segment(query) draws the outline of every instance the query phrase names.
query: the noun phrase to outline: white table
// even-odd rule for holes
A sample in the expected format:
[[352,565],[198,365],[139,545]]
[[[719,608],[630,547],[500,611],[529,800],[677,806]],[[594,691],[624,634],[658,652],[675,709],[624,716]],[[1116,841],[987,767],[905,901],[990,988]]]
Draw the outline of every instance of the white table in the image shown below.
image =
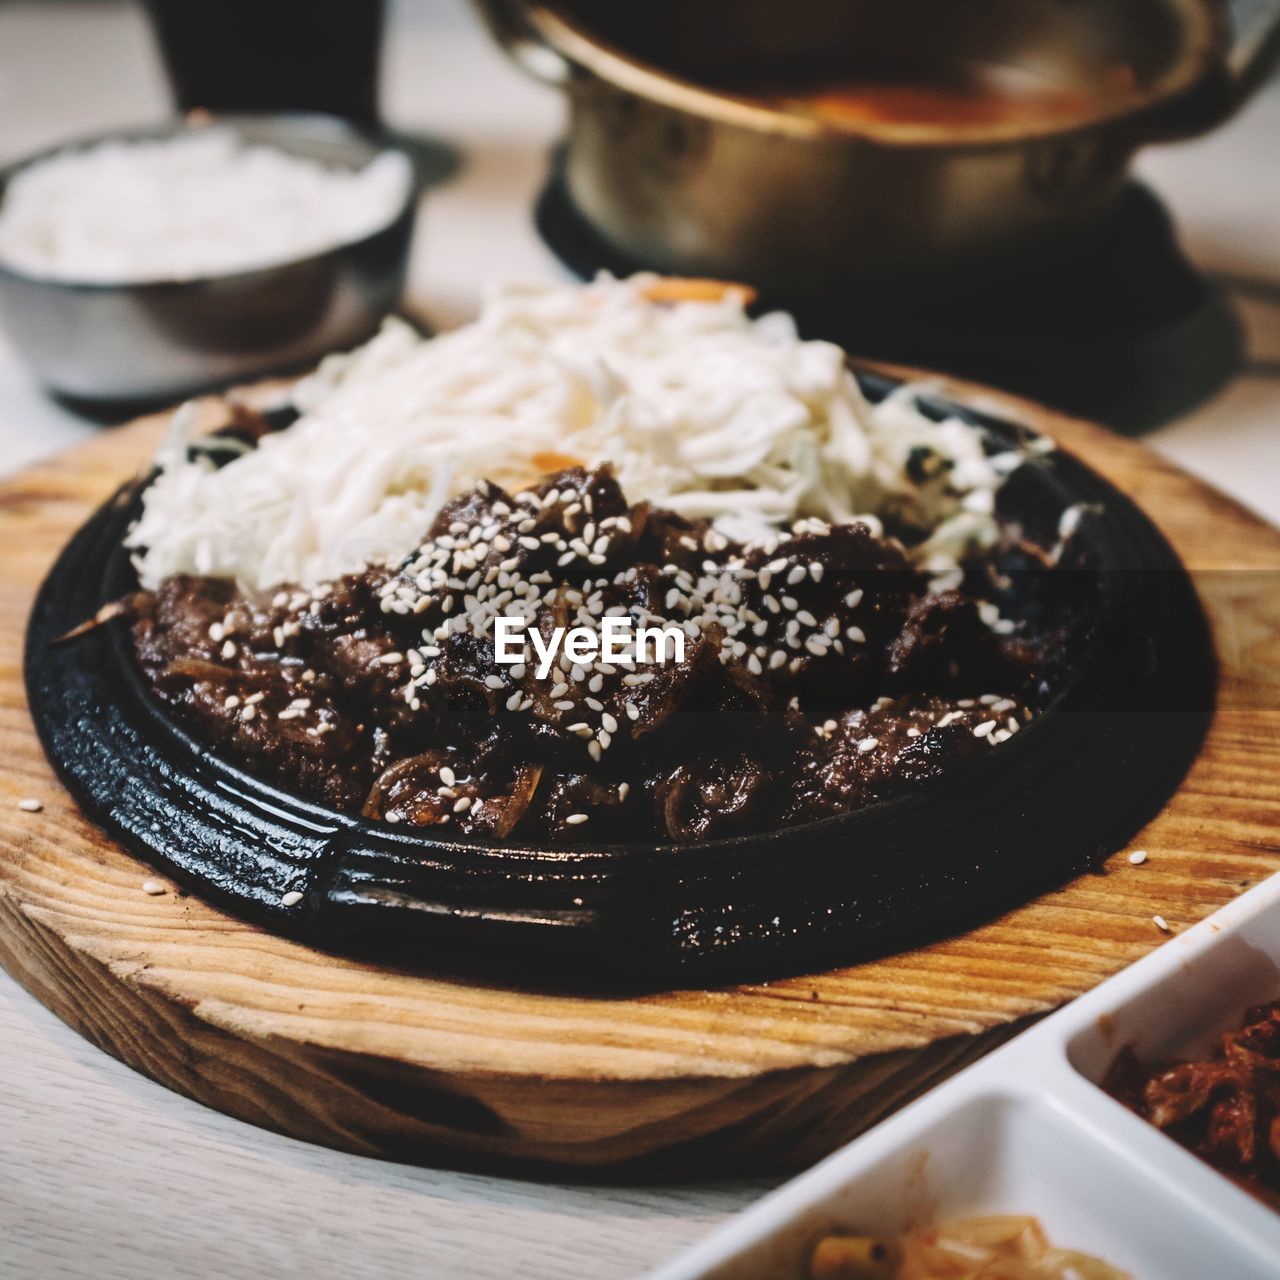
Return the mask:
[[[227,1119],[154,1085],[80,1040],[10,979],[0,974],[0,1277],[94,1276],[107,1280],[213,1276],[414,1277],[628,1277],[680,1247],[765,1190],[764,1181],[640,1189],[537,1184],[393,1165],[316,1149]],[[384,103],[393,124],[441,136],[464,150],[465,170],[427,201],[412,269],[410,301],[443,326],[471,316],[485,276],[559,272],[532,228],[528,212],[562,113],[556,95],[521,78],[487,42],[462,0],[401,0],[393,5]],[[1194,261],[1211,274],[1230,278],[1248,331],[1250,358],[1240,376],[1210,402],[1148,437],[1158,449],[1271,518],[1280,521],[1280,88],[1275,85],[1235,122],[1210,138],[1144,155],[1140,169],[1172,207]],[[0,6],[0,162],[76,133],[153,119],[166,111],[165,88],[140,11],[120,3],[11,2]],[[0,472],[101,431],[42,396],[0,338]]]

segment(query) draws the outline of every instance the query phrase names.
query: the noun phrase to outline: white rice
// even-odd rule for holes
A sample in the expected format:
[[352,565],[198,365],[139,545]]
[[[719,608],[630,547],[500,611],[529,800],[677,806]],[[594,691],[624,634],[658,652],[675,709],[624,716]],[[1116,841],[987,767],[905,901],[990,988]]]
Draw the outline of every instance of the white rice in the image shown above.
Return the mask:
[[28,166],[12,178],[0,207],[0,263],[37,277],[87,283],[123,284],[210,277],[274,265],[360,239],[391,222],[404,203],[412,179],[410,163],[401,152],[385,151],[359,172],[332,168],[269,146],[248,145],[229,127],[212,127],[161,141],[107,141],[86,149],[65,151]]
[[[838,524],[860,518],[879,529],[877,514],[890,502],[932,533],[915,554],[922,565],[940,573],[995,538],[994,495],[1016,456],[986,457],[981,432],[956,417],[935,423],[916,407],[922,387],[902,387],[876,406],[865,400],[836,345],[798,339],[791,317],[778,313],[751,320],[737,298],[656,306],[644,295],[654,276],[625,280],[602,277],[589,285],[503,286],[492,291],[475,323],[428,340],[395,321],[364,347],[327,361],[296,389],[300,420],[219,469],[187,449],[193,416],[180,413],[157,459],[161,472],[144,496],[143,514],[129,537],[144,586],[181,572],[232,578],[249,590],[290,582],[309,586],[376,562],[395,562],[417,546],[444,501],[483,479],[521,486],[558,463],[540,453],[613,464],[627,496],[711,521],[731,539],[764,540],[807,516]],[[908,474],[908,460],[917,449],[931,450],[943,465],[922,481]]]

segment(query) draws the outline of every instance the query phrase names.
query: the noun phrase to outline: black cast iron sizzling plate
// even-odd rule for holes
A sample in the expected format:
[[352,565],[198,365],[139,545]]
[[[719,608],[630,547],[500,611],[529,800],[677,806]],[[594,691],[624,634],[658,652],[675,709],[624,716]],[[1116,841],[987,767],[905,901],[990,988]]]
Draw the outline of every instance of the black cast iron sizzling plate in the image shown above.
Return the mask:
[[[1215,680],[1207,630],[1189,581],[1168,544],[1128,499],[1072,457],[1054,453],[1022,468],[1001,494],[1050,539],[1062,508],[1078,501],[1102,505],[1083,525],[1101,557],[1098,639],[1091,658],[1045,712],[1005,744],[900,798],[850,814],[771,832],[682,846],[492,847],[461,837],[441,839],[334,812],[271,787],[217,757],[179,727],[149,695],[132,659],[126,625],[116,621],[62,645],[54,641],[135,585],[120,540],[137,512],[137,486],[124,489],[75,535],[42,585],[28,629],[25,674],[34,719],[49,758],[86,813],[127,849],[210,899],[271,929],[323,947],[379,953],[401,964],[467,965],[524,981],[544,976],[585,987],[737,979],[850,963],[961,929],[1093,867],[1157,812],[1192,760],[1208,723]],[[959,414],[989,431],[993,449],[1006,448],[1027,433],[983,415],[937,402],[926,410]],[[866,392],[877,399],[894,385],[877,375],[859,374]],[[293,907],[280,902],[291,889],[304,895]]]

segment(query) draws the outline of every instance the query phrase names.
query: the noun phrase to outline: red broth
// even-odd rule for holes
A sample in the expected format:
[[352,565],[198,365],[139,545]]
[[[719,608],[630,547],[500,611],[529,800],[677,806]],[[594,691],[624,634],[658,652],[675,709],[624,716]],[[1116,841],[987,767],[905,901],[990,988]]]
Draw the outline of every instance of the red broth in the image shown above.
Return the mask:
[[877,124],[943,126],[965,130],[1015,124],[1037,127],[1069,123],[1087,117],[1102,100],[1111,100],[1131,91],[1135,81],[1129,67],[1114,67],[1094,90],[1078,85],[1069,85],[1016,68],[966,67],[907,67],[888,69],[839,69],[826,66],[809,72],[722,77],[718,86],[736,97],[765,102],[773,108],[818,119],[837,128]]

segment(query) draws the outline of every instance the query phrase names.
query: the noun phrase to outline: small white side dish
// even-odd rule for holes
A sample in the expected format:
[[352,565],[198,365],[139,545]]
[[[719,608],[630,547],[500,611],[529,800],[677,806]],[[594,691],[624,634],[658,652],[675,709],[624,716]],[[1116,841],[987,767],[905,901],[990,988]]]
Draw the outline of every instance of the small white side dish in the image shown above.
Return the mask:
[[942,1219],[999,1213],[1035,1215],[1053,1244],[1093,1254],[1143,1280],[1269,1280],[1280,1274],[1280,1216],[1105,1094],[1097,1084],[1120,1048],[1131,1044],[1142,1058],[1186,1055],[1208,1048],[1216,1034],[1238,1024],[1248,1005],[1280,997],[1280,877],[1273,878],[947,1082],[716,1231],[709,1238],[653,1273],[651,1280],[802,1280],[814,1240],[832,1229],[888,1236]]

